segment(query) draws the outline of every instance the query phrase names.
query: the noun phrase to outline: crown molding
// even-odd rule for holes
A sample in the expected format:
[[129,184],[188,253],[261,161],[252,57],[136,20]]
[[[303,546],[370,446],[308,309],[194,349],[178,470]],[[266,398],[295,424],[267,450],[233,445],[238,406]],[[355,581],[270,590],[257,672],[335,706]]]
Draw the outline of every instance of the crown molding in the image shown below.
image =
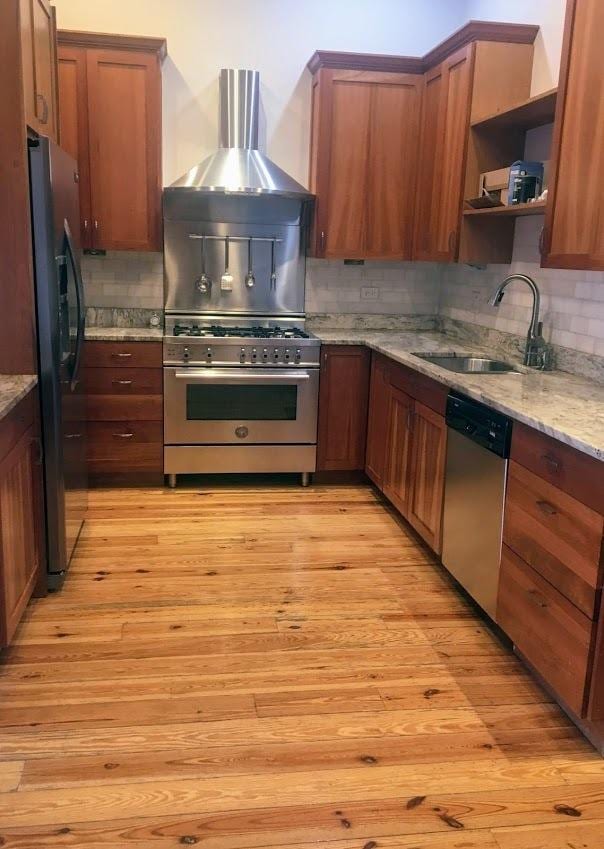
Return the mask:
[[77,47],[104,49],[123,49],[148,53],[155,53],[161,62],[167,56],[167,42],[165,38],[138,36],[67,30],[57,30],[58,45]]

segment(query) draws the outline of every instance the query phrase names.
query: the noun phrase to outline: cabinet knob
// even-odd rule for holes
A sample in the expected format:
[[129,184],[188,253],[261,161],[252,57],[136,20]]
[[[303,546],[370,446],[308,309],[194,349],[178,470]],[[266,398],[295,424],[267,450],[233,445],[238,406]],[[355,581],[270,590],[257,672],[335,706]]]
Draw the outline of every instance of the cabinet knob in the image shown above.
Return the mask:
[[320,234],[320,247],[321,251],[325,251],[326,241],[326,235],[325,231],[321,231]]
[[99,229],[99,223],[97,219],[94,219],[93,224],[95,230],[98,231]]
[[84,219],[83,222],[83,228],[85,232],[88,232],[89,228],[89,223],[88,219]]

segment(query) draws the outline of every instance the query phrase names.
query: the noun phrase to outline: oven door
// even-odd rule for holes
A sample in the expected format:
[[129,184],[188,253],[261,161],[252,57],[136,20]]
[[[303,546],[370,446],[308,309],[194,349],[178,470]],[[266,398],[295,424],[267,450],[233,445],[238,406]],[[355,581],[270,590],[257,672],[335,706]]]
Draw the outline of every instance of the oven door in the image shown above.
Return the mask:
[[316,442],[319,378],[319,369],[256,369],[252,367],[232,368],[175,368],[165,367],[164,372],[164,440],[166,445],[217,444],[311,444]]

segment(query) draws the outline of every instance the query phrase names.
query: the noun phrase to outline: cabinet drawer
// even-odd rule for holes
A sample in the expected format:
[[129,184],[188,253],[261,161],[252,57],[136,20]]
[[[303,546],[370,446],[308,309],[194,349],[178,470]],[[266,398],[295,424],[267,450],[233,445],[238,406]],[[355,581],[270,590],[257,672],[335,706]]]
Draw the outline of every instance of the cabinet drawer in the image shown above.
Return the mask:
[[134,342],[130,343],[99,341],[87,341],[84,346],[83,366],[87,368],[108,367],[139,368],[162,368],[162,342]]
[[106,441],[97,441],[88,443],[87,457],[89,469],[92,475],[99,475],[132,471],[156,472],[161,473],[163,469],[163,445],[159,443],[127,442],[116,444]]
[[601,559],[604,521],[601,515],[561,490],[511,460],[509,472],[504,524],[504,542],[591,619],[595,616],[602,577]]
[[515,423],[513,433],[511,452],[512,459],[552,484],[598,512],[604,515],[604,463],[520,423]]
[[590,670],[590,653],[593,623],[504,544],[502,555],[497,614],[497,622],[512,640],[519,651],[553,690],[563,703],[578,715],[584,715],[586,691]]
[[87,397],[87,410],[88,420],[94,422],[107,422],[152,421],[161,422],[163,418],[163,395],[96,395],[92,394]]
[[390,384],[406,393],[435,412],[444,416],[446,411],[446,403],[449,390],[446,386],[420,373],[399,364],[392,363],[390,367]]
[[163,426],[161,421],[97,421],[88,423],[88,444],[109,443],[116,446],[139,443],[158,443],[163,446]]
[[84,375],[84,385],[89,395],[148,395],[161,394],[163,390],[163,373],[161,368],[88,368]]
[[23,433],[33,424],[35,415],[35,406],[37,399],[37,391],[34,389],[13,408],[0,423],[0,460],[6,456],[11,449],[17,442]]

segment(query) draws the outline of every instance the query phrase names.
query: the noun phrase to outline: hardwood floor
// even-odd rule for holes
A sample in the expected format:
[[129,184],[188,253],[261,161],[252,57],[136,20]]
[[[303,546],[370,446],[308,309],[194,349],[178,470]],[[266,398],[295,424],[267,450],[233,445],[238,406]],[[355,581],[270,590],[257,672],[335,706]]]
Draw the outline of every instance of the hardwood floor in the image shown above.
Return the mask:
[[604,841],[604,763],[453,585],[443,569],[369,486],[300,488],[277,486],[93,491],[89,516],[69,578],[60,594],[34,602],[0,668],[0,846],[9,848],[156,849],[198,844],[207,849],[247,849],[253,847],[361,849],[601,849]]

